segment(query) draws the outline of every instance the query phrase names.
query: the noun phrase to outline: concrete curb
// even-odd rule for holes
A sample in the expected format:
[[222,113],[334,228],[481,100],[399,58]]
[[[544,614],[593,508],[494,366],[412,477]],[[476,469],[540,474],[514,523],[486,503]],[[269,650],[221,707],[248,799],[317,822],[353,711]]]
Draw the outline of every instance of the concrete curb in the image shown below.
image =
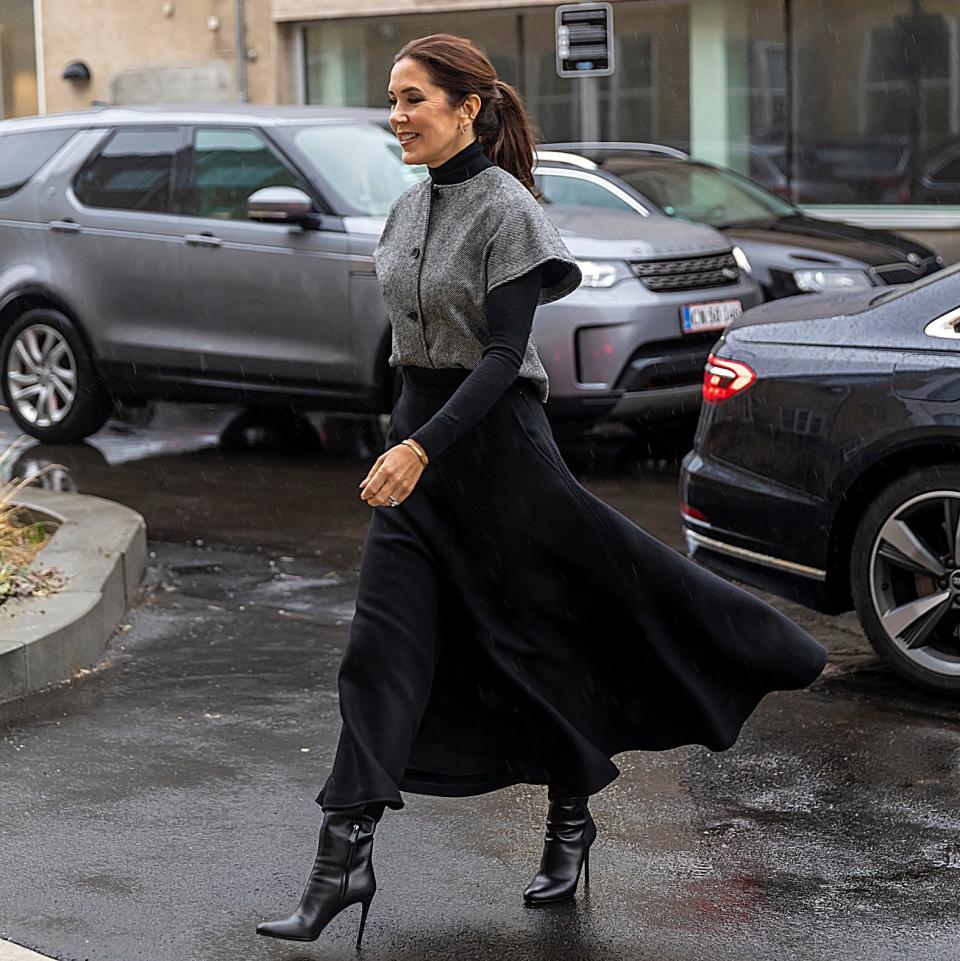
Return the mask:
[[12,942],[0,940],[0,961],[56,961],[45,956],[23,947]]
[[67,585],[52,596],[11,600],[0,606],[0,704],[73,677],[78,671],[95,665],[136,593],[146,565],[146,529],[144,519],[133,510],[97,497],[27,488],[14,501],[37,515],[52,517],[61,524],[34,562],[34,569],[55,567],[67,577]]

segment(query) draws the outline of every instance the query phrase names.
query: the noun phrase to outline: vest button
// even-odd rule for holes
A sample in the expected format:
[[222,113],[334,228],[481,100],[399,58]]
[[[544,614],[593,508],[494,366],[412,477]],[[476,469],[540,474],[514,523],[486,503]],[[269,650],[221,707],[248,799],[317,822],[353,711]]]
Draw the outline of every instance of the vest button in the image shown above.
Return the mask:
[[416,247],[414,248],[413,248],[411,252],[411,256],[414,258],[418,258],[420,254],[420,249]]
[[407,317],[411,320],[416,320],[418,316],[416,311],[410,311],[407,313]]

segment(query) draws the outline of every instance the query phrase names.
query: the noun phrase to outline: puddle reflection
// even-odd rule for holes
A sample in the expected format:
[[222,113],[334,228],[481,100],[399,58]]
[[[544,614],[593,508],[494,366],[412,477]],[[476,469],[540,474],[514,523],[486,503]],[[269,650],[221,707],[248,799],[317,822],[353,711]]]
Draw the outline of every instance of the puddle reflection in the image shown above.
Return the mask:
[[[383,448],[390,418],[215,406],[159,404],[149,412],[138,410],[127,420],[116,419],[84,443],[52,446],[25,437],[0,468],[3,480],[41,472],[35,484],[48,490],[96,495],[127,505],[144,515],[152,538],[181,541],[196,538],[227,545],[262,547],[274,546],[314,555],[331,551],[354,562],[372,510],[359,499],[357,485]],[[640,435],[622,426],[609,425],[588,433],[557,429],[556,436],[567,463],[599,495],[670,541],[679,541],[679,522],[675,503],[678,451],[653,451]],[[17,439],[16,428],[6,414],[0,417],[0,444]]]

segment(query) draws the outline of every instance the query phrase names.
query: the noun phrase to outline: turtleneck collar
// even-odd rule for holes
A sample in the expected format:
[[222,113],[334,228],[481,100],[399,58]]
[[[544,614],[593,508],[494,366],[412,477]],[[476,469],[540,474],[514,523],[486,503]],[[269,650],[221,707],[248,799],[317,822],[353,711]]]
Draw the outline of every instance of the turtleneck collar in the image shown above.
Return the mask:
[[484,153],[479,140],[474,140],[459,152],[437,167],[428,167],[431,183],[435,185],[441,185],[461,183],[469,179],[481,171],[493,165]]

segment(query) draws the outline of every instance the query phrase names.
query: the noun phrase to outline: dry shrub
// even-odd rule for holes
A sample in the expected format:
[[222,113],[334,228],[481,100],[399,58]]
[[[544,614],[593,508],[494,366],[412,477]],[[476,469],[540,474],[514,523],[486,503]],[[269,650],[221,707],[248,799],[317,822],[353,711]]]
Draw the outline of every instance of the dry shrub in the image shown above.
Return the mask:
[[[13,502],[16,495],[44,473],[55,468],[63,469],[60,465],[48,464],[23,478],[11,478],[0,485],[0,604],[13,597],[40,596],[52,593],[64,586],[65,580],[61,573],[55,569],[31,570],[30,565],[51,534],[52,521],[31,521],[27,513]],[[27,438],[21,437],[6,447],[0,454],[0,470],[13,457]]]

